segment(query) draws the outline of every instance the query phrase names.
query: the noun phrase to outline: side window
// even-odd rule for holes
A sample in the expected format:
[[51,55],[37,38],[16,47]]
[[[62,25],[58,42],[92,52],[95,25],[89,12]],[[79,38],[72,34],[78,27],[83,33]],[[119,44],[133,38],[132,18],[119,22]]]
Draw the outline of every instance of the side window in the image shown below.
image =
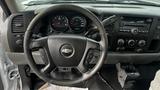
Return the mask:
[[[3,23],[3,18],[2,20],[3,15],[3,11],[1,7],[0,8],[0,26],[1,28],[1,26]],[[1,34],[1,30],[3,29],[0,28],[0,36]]]
[[3,11],[1,7],[0,8],[0,26],[3,20],[2,18],[3,16]]
[[1,7],[0,8],[0,24],[4,22],[6,18],[6,16],[3,11]]
[[4,31],[4,25],[5,17],[6,15],[4,13],[2,8],[1,7],[0,5],[0,44],[1,42],[1,33],[3,29]]

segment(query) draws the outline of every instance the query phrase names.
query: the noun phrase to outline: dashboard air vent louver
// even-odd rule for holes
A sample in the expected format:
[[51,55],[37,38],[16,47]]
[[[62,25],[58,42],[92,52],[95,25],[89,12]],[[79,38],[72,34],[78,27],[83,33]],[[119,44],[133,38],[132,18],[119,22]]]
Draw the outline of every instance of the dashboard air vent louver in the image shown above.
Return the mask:
[[15,16],[12,20],[12,25],[11,23],[12,27],[12,32],[16,33],[25,32],[24,25],[24,19],[23,15],[19,15]]

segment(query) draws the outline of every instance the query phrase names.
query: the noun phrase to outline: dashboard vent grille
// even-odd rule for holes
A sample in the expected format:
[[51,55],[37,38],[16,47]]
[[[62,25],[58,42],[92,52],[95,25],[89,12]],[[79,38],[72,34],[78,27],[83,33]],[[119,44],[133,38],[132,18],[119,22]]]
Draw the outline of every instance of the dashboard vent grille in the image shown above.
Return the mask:
[[24,25],[24,19],[23,15],[19,15],[15,16],[12,20],[12,32],[16,33],[25,32]]

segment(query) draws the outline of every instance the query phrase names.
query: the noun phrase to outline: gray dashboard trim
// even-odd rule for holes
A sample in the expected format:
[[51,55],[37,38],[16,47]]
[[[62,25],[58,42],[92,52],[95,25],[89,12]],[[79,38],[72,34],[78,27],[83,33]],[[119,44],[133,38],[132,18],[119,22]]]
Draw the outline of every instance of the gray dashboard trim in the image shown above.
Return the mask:
[[1,33],[0,37],[1,39],[1,43],[3,47],[5,50],[6,51],[10,51],[10,49],[8,39],[8,30],[12,30],[8,28],[10,28],[10,26],[9,22],[11,22],[10,19],[11,21],[11,17],[10,17],[8,18],[7,18],[5,22],[4,22],[0,25],[1,27],[0,33]]
[[[142,54],[138,53],[137,54],[135,53],[129,53],[131,54],[123,53],[113,53],[109,52],[108,55],[108,57],[106,61],[105,59],[105,64],[111,64],[124,63],[139,64],[146,64],[154,62],[160,61],[160,53],[140,53]],[[6,52],[8,56],[12,61],[13,63],[18,64],[27,64],[27,61],[25,57],[24,53],[20,53]],[[36,53],[33,53],[34,58],[36,63],[39,64],[44,64],[41,58],[40,54],[39,54],[35,52]],[[91,63],[93,64],[96,62]]]
[[[27,61],[24,53],[16,53],[10,52],[6,52],[6,53],[8,56],[12,61],[14,63],[18,65],[27,64],[28,62]],[[35,52],[36,53],[32,53],[36,63],[39,64],[44,64],[39,53]]]

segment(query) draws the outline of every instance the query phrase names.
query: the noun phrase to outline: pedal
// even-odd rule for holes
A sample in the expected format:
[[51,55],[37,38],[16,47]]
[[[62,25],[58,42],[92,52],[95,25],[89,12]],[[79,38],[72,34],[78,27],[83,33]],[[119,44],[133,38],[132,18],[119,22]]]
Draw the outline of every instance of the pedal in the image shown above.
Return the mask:
[[130,65],[122,65],[122,69],[124,69],[127,74],[126,82],[127,81],[135,80],[140,77],[140,73],[138,71],[135,67],[136,66]]
[[116,66],[118,73],[117,72],[118,76],[118,80],[122,88],[126,89],[127,88],[132,88],[132,86],[133,86],[136,79],[140,77],[140,73],[138,71],[135,67],[136,66],[130,65],[122,65],[119,63],[117,64],[116,65]]

